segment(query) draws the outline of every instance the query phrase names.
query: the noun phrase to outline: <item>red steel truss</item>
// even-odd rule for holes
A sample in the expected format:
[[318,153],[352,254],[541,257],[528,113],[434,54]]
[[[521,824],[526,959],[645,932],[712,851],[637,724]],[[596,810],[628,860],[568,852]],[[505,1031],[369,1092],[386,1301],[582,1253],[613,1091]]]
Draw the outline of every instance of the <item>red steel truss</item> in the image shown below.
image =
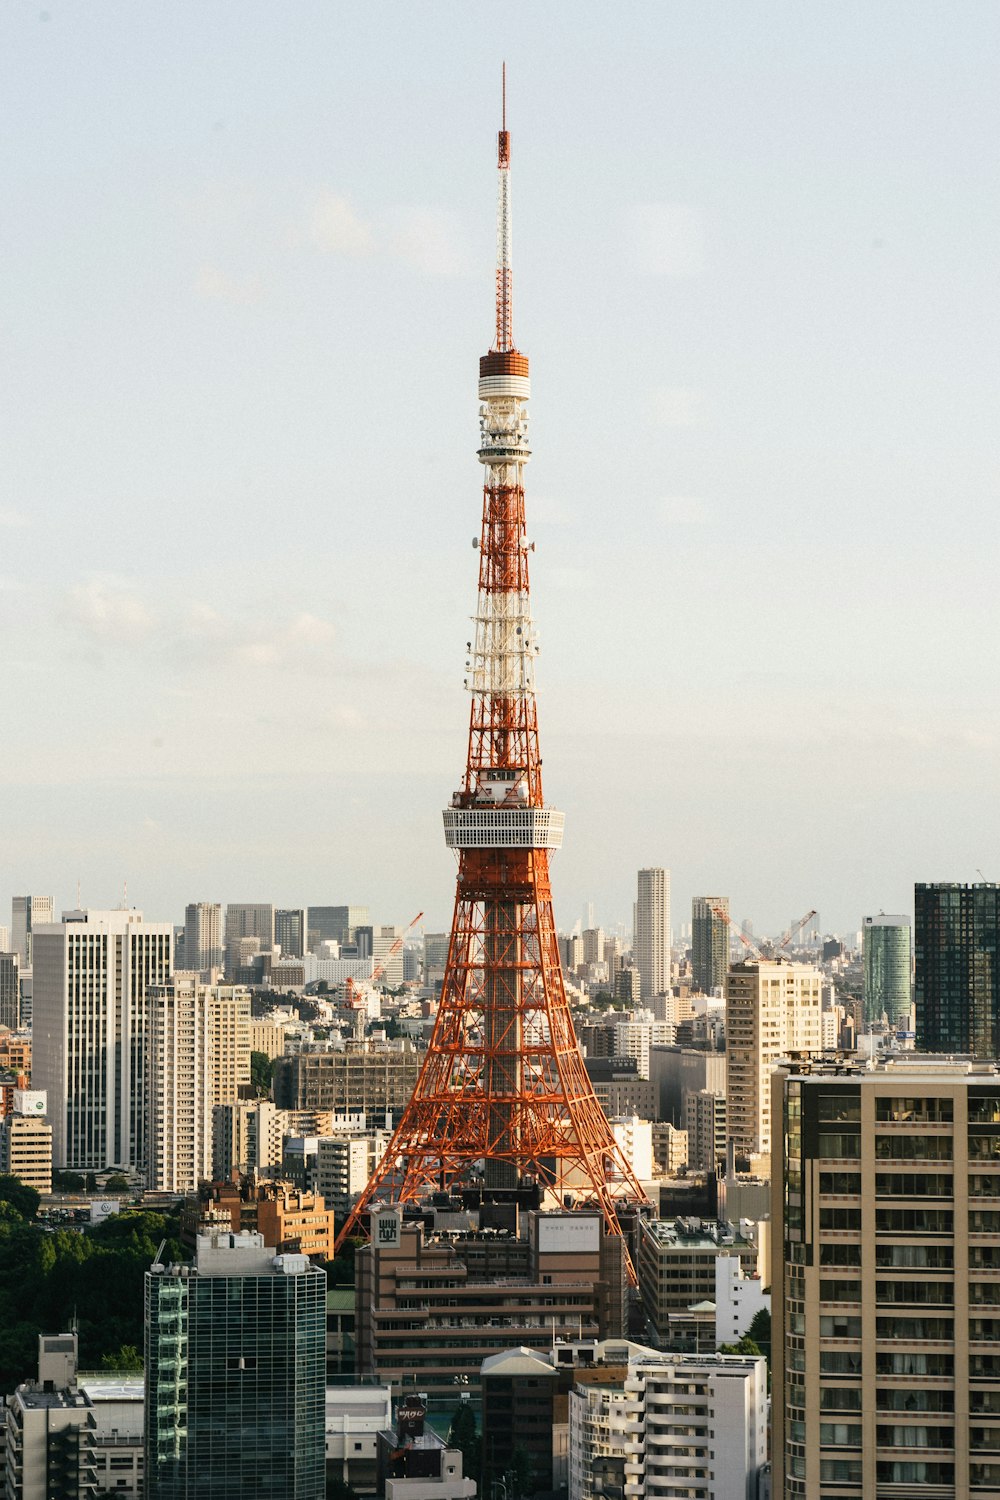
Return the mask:
[[523,470],[527,457],[528,359],[511,347],[509,135],[500,136],[499,165],[497,338],[494,350],[480,361],[481,457],[485,470],[475,641],[469,643],[468,686],[472,694],[467,764],[462,786],[445,815],[447,841],[459,854],[457,892],[444,981],[433,1033],[411,1102],[337,1242],[366,1229],[368,1207],[379,1202],[406,1203],[476,1177],[489,1190],[536,1184],[550,1201],[600,1208],[609,1233],[622,1234],[616,1205],[647,1201],[597,1099],[583,1061],[567,1002],[552,907],[548,854],[561,843],[562,815],[545,807],[532,666],[537,649],[530,613]]

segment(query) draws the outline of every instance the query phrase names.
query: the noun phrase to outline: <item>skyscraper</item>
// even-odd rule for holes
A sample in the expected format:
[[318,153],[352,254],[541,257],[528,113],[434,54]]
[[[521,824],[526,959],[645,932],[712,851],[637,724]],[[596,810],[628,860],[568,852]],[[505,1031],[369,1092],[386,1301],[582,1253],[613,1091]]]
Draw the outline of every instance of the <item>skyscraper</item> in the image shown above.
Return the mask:
[[53,1132],[53,1158],[55,1166],[94,1171],[112,1165],[142,1170],[146,1135],[146,997],[149,986],[166,983],[171,975],[173,926],[147,923],[137,910],[68,911],[61,922],[34,927],[33,1042],[32,1076],[35,1087],[46,1091]]
[[312,951],[321,941],[335,941],[343,945],[354,942],[357,927],[370,924],[370,912],[366,905],[342,906],[309,906],[308,911],[308,946]]
[[224,961],[222,916],[222,904],[200,902],[187,905],[185,912],[184,943],[184,965],[186,970],[200,974],[206,978],[212,969],[221,969]]
[[909,916],[880,914],[863,918],[862,937],[864,976],[864,1018],[869,1024],[878,1023],[884,1012],[891,1027],[909,1028],[911,1000],[911,929]]
[[259,951],[270,952],[275,943],[275,921],[273,905],[262,903],[228,903],[226,909],[224,936],[226,944],[242,938],[251,938],[257,941]]
[[166,985],[150,987],[147,998],[148,1012],[146,1031],[146,1187],[160,1191],[192,1192],[212,1174],[213,1107],[235,1100],[250,1080],[249,1018],[250,992],[235,986],[203,984],[185,975]]
[[274,926],[275,942],[281,949],[282,954],[295,957],[303,957],[305,950],[306,926],[306,913],[304,909],[278,909],[275,913]]
[[251,1496],[280,1497],[284,1500],[322,1500],[326,1493],[324,1440],[326,1275],[301,1254],[274,1255],[260,1234],[200,1233],[194,1266],[154,1264],[145,1277],[146,1368],[145,1489],[146,1500],[237,1500]]
[[1000,884],[918,883],[915,887],[915,993],[917,1049],[928,1052],[969,1054],[990,1059],[1000,1054]]
[[729,962],[729,925],[718,912],[729,913],[729,901],[727,897],[704,896],[692,898],[692,977],[696,988],[707,994],[723,989]]
[[772,1138],[771,1105],[771,1076],[776,1061],[790,1052],[809,1053],[822,1051],[822,998],[823,976],[819,970],[783,959],[742,961],[729,968],[726,984],[726,1082],[728,1135],[741,1155],[760,1159],[753,1164],[764,1173],[768,1172]]
[[11,947],[19,956],[22,969],[30,969],[32,965],[32,934],[35,925],[53,922],[53,900],[51,896],[28,896],[13,897],[12,904]]
[[19,955],[15,952],[0,952],[0,1026],[16,1031],[20,1024],[20,968]]
[[670,911],[670,871],[660,867],[639,869],[637,897],[635,912],[635,961],[640,975],[641,997],[644,1001],[664,992],[670,987],[671,976]]
[[878,1065],[823,1062],[782,1067],[774,1074],[774,1151],[771,1249],[774,1500],[831,1500],[835,1497],[993,1497],[1000,1490],[1000,1320],[997,1315],[1000,1255],[996,1229],[1000,1179],[1000,1073],[995,1063],[967,1063],[909,1053]]

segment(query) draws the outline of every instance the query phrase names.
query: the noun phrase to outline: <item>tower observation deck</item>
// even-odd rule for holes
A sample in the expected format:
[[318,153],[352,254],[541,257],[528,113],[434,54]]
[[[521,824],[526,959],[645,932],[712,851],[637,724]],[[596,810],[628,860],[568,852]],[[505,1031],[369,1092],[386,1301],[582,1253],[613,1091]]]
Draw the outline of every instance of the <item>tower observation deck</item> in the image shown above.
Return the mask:
[[369,1208],[377,1202],[411,1202],[430,1192],[477,1180],[488,1192],[534,1185],[552,1204],[600,1207],[609,1233],[621,1234],[617,1206],[647,1200],[617,1142],[585,1069],[568,1007],[553,915],[548,856],[562,845],[564,815],[544,802],[535,684],[538,641],[530,609],[529,558],[533,548],[526,531],[524,473],[528,459],[529,360],[514,346],[511,247],[510,142],[505,113],[498,141],[496,320],[493,347],[479,360],[479,460],[484,470],[481,534],[478,538],[478,595],[464,681],[472,700],[464,777],[443,814],[445,842],[458,856],[457,892],[442,994],[427,1054],[410,1104],[340,1238],[364,1231]]

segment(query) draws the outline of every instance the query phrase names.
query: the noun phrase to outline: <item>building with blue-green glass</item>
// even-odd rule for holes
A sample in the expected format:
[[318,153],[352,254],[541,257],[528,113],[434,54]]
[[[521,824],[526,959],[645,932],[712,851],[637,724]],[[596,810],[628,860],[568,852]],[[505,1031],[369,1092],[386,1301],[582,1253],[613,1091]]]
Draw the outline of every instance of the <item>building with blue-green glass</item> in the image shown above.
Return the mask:
[[195,1264],[154,1265],[145,1277],[146,1394],[145,1399],[145,1495],[148,1500],[273,1500],[322,1500],[325,1495],[324,1411],[325,1407],[325,1274],[301,1255],[275,1255],[259,1234],[218,1232],[199,1234]]
[[1000,885],[993,883],[965,884],[940,882],[915,885],[915,996],[917,1049],[928,1052],[965,1054],[985,1059],[1000,1056]]
[[862,946],[864,973],[864,1020],[870,1025],[879,1023],[884,1015],[893,1029],[909,1030],[911,1002],[912,958],[910,917],[903,915],[864,916],[862,927]]

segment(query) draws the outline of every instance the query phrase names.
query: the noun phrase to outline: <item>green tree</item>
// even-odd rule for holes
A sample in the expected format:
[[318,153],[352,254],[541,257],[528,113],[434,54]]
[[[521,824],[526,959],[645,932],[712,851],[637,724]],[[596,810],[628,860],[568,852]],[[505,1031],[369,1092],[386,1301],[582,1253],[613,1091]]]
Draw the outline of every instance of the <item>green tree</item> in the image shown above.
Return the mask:
[[756,1343],[770,1364],[771,1350],[771,1314],[767,1308],[761,1308],[755,1315],[748,1329],[748,1337]]
[[57,1169],[53,1171],[53,1190],[60,1192],[82,1192],[85,1188],[85,1180],[83,1175],[69,1171]]
[[9,1204],[24,1220],[33,1220],[36,1216],[41,1196],[36,1189],[22,1182],[18,1177],[8,1174],[0,1174],[0,1201]]
[[250,1055],[250,1065],[251,1083],[259,1095],[270,1096],[274,1067],[274,1060],[264,1053],[253,1050]]
[[763,1352],[759,1346],[749,1334],[744,1334],[737,1343],[726,1343],[718,1346],[717,1352],[721,1354],[739,1355],[755,1357],[761,1356]]
[[130,1189],[130,1184],[128,1179],[124,1174],[118,1173],[113,1173],[106,1179],[105,1188],[109,1193],[127,1193]]
[[463,1476],[479,1481],[481,1455],[481,1440],[477,1431],[476,1415],[468,1401],[461,1401],[455,1411],[449,1429],[447,1442],[449,1447],[459,1450],[463,1457]]
[[123,1345],[115,1352],[107,1352],[101,1356],[100,1366],[102,1370],[117,1372],[142,1372],[144,1366],[143,1357],[139,1349],[134,1345]]

